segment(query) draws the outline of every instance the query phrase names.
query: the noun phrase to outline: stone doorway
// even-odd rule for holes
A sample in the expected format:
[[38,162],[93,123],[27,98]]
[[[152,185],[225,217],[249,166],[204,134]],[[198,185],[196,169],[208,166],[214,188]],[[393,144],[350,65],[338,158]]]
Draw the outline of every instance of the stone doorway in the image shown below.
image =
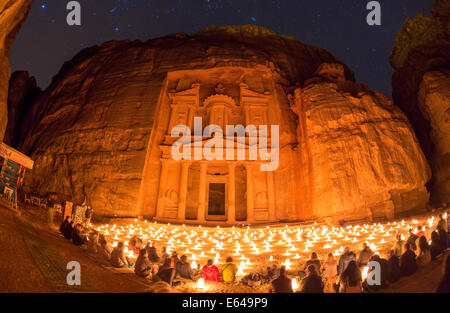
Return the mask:
[[208,209],[208,216],[221,217],[225,217],[226,212],[225,208],[226,194],[226,183],[210,183],[209,186]]

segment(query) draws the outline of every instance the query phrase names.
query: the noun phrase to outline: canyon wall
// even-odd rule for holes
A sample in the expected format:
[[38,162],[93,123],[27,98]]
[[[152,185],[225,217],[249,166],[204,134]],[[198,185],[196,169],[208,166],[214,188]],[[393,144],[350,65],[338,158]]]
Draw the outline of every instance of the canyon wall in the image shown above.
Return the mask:
[[302,163],[298,172],[302,174],[299,183],[300,189],[306,191],[305,197],[316,217],[328,216],[334,221],[363,219],[368,217],[373,220],[388,217],[403,216],[425,208],[428,202],[429,195],[425,186],[431,175],[427,162],[421,150],[413,130],[406,117],[383,92],[371,92],[366,86],[346,80],[342,66],[338,64],[323,64],[318,70],[315,77],[307,81],[303,88],[296,88],[293,99],[294,109],[299,117],[299,152]]
[[439,0],[434,3],[431,16],[419,14],[413,19],[406,21],[397,35],[390,59],[395,71],[392,82],[394,103],[405,112],[414,128],[423,150],[432,168],[432,179],[428,186],[431,191],[431,200],[435,205],[439,205],[443,202],[450,202],[450,155],[448,150],[450,134],[450,110],[448,98],[449,93],[450,51],[450,1]]
[[8,120],[7,103],[9,80],[11,74],[11,70],[9,62],[10,50],[13,42],[17,34],[29,11],[32,0],[0,0],[0,140],[3,140]]
[[[24,120],[28,126],[19,132],[19,148],[35,160],[35,168],[25,176],[25,189],[40,193],[55,192],[79,202],[86,196],[98,215],[121,216],[152,215],[156,208],[142,209],[142,198],[148,194],[154,198],[159,189],[160,156],[148,151],[163,135],[155,125],[163,119],[158,105],[169,98],[167,92],[179,92],[203,85],[211,89],[212,82],[225,82],[225,89],[248,85],[249,89],[264,96],[269,89],[281,107],[275,111],[287,125],[298,131],[293,142],[289,138],[281,151],[281,162],[294,170],[294,175],[275,175],[275,184],[281,179],[291,180],[295,189],[275,195],[279,220],[325,219],[346,220],[395,216],[423,209],[428,201],[428,193],[425,186],[430,177],[430,170],[409,123],[403,113],[395,107],[387,96],[354,82],[353,72],[324,49],[308,46],[289,37],[278,35],[264,28],[253,26],[229,26],[224,27],[210,27],[194,35],[177,34],[143,42],[113,41],[84,50],[64,65],[49,87],[33,102]],[[200,103],[210,95],[200,86]],[[230,92],[234,102],[240,103],[239,93]],[[283,153],[291,145],[296,153]]]

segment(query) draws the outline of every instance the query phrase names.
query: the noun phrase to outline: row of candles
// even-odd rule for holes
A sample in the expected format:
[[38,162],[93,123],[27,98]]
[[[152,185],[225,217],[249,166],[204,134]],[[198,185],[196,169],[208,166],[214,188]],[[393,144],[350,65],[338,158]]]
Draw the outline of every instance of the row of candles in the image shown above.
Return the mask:
[[[123,241],[125,245],[125,251],[130,258],[136,258],[134,251],[127,249],[128,242],[134,235],[140,238],[145,242],[159,248],[166,247],[166,253],[177,251],[179,255],[185,254],[191,262],[192,268],[197,268],[198,263],[205,264],[207,259],[212,259],[215,264],[220,264],[225,257],[232,256],[235,262],[239,262],[238,269],[238,275],[245,275],[251,267],[258,268],[264,268],[274,262],[281,263],[288,270],[299,268],[301,260],[306,261],[313,250],[324,257],[330,252],[337,256],[343,253],[344,247],[348,246],[356,251],[360,249],[363,242],[367,242],[373,251],[380,254],[391,248],[397,234],[401,234],[404,239],[410,229],[416,229],[420,224],[425,232],[435,228],[438,221],[437,216],[430,216],[419,219],[414,219],[389,222],[337,227],[321,225],[300,226],[280,225],[263,227],[245,228],[234,227],[228,228],[162,224],[154,222],[140,221],[135,219],[133,223],[124,225],[110,224],[97,226],[97,230],[106,236],[113,246],[117,246],[118,241]],[[368,269],[363,269],[366,274]]]

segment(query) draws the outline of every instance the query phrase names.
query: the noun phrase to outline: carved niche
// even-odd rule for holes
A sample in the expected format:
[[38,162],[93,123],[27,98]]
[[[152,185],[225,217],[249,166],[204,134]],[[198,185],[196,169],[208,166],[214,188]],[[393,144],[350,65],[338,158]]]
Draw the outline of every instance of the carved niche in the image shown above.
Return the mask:
[[241,82],[240,87],[240,103],[243,107],[245,114],[246,125],[252,124],[258,127],[260,125],[269,125],[268,114],[268,106],[272,99],[272,94],[268,91],[261,93],[254,91],[250,90],[247,84]]
[[177,92],[169,92],[168,94],[170,103],[171,111],[169,126],[167,130],[167,133],[169,136],[173,128],[177,125],[185,125],[192,129],[193,117],[195,109],[199,106],[199,94],[200,84],[194,83],[191,88],[183,91]]
[[[234,99],[224,94],[217,93],[206,98],[204,102],[204,107],[206,108],[207,114],[209,118],[209,124],[219,125],[223,129],[224,133],[227,126],[231,117],[233,107],[236,105]],[[216,92],[223,92],[223,87],[222,89],[220,83],[216,89]]]

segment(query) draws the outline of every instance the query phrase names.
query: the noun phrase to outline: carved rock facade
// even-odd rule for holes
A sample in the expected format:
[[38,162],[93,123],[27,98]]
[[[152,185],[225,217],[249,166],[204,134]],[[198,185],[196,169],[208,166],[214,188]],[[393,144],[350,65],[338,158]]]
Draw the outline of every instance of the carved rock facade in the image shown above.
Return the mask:
[[[351,71],[325,51],[251,26],[212,28],[192,36],[179,34],[145,42],[111,42],[85,50],[65,64],[50,86],[33,105],[26,118],[31,129],[23,135],[22,151],[33,156],[35,167],[25,181],[27,188],[41,193],[56,192],[81,200],[85,194],[98,215],[145,216],[164,221],[203,223],[256,223],[321,219],[350,220],[365,218],[390,217],[423,208],[429,197],[424,186],[430,175],[428,166],[404,115],[383,94],[370,92],[365,86],[354,83]],[[215,124],[223,128],[227,125],[279,125],[279,165],[276,171],[262,171],[261,166],[265,161],[258,156],[256,160],[174,160],[170,152],[175,139],[170,134],[175,125],[188,125],[192,130],[195,117],[201,117],[204,125]],[[240,150],[250,154],[253,140],[248,134],[232,143],[235,156]],[[211,137],[191,138],[189,142],[205,146]],[[273,142],[268,140],[269,151]]]

